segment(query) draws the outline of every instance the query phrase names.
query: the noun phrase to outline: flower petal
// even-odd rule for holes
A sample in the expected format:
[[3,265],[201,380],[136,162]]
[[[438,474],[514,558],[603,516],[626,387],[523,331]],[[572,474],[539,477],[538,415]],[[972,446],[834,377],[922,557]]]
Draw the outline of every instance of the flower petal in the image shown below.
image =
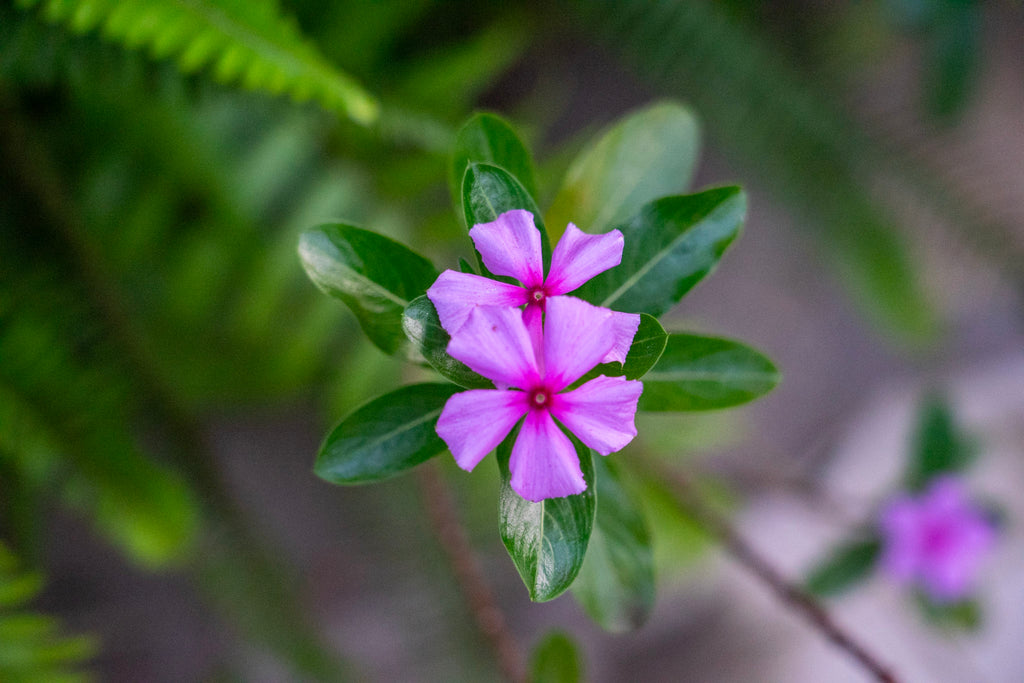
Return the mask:
[[445,270],[427,291],[427,295],[437,311],[442,326],[450,335],[462,327],[474,306],[481,305],[518,307],[526,302],[527,291],[517,286],[472,274]]
[[475,225],[469,233],[487,269],[495,275],[512,277],[518,280],[527,288],[537,287],[543,284],[543,264],[540,231],[535,227],[533,214],[525,210],[510,210],[500,215],[495,221]]
[[449,447],[458,466],[469,471],[504,439],[527,410],[526,399],[524,392],[480,389],[455,394],[449,398],[437,422],[436,431]]
[[592,235],[583,232],[570,222],[565,232],[553,252],[550,272],[546,281],[547,295],[556,295],[571,292],[596,275],[618,265],[622,259],[624,240],[622,233],[616,229],[604,234]]
[[919,569],[921,562],[921,550],[918,532],[920,517],[916,502],[908,496],[903,495],[896,498],[888,503],[881,513],[879,524],[885,540],[880,563],[891,579],[898,583],[905,583],[912,579]]
[[553,396],[551,413],[585,444],[602,455],[607,455],[624,447],[636,436],[635,417],[638,401],[643,388],[641,382],[620,377],[599,376],[570,392]]
[[448,354],[464,363],[476,372],[503,385],[527,389],[535,388],[541,382],[533,347],[520,310],[516,308],[474,306],[464,325],[454,333],[447,347]]
[[613,327],[614,347],[601,359],[601,363],[615,362],[624,363],[640,323],[640,314],[627,313],[612,311],[611,323]]
[[546,410],[529,410],[512,450],[509,464],[511,475],[511,487],[524,499],[536,502],[544,499],[562,497],[582,492],[586,485],[575,448],[570,440],[557,425]]
[[545,377],[548,388],[556,392],[567,386],[603,360],[616,346],[615,327],[611,320],[613,313],[610,309],[597,307],[574,297],[556,296],[547,299],[544,332]]

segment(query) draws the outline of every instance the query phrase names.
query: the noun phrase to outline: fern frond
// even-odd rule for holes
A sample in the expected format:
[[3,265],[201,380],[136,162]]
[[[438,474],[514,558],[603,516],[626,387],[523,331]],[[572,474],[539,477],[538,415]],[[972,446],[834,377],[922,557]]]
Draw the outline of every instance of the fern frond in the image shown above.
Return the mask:
[[97,646],[95,639],[85,636],[62,636],[60,623],[54,618],[29,611],[27,606],[38,594],[42,586],[41,576],[21,571],[16,557],[0,542],[0,680],[11,683],[35,681],[65,681],[69,683],[84,683],[92,679],[81,667],[96,654]]
[[216,80],[225,83],[238,83],[246,88],[275,94],[288,93],[297,101],[314,99],[329,110],[341,113],[364,125],[374,122],[378,114],[378,103],[354,79],[331,65],[301,33],[296,23],[270,0],[59,0],[17,0],[22,8],[40,7],[41,15],[51,22],[61,22],[80,33],[99,29],[105,37],[131,49],[147,49],[155,59],[173,58],[182,71],[191,72],[208,67]]

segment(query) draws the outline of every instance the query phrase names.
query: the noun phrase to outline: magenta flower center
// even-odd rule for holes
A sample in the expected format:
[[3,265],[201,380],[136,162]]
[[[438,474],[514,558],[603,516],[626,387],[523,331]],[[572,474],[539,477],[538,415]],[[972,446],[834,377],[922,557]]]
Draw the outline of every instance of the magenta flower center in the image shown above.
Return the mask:
[[535,304],[539,304],[543,302],[547,295],[543,288],[537,287],[530,290],[528,294],[529,302]]
[[545,409],[551,406],[551,391],[543,387],[539,387],[529,392],[529,405],[535,409]]
[[956,552],[956,543],[958,539],[954,535],[953,531],[948,525],[933,523],[923,530],[922,537],[923,552],[932,557],[943,556],[951,552]]

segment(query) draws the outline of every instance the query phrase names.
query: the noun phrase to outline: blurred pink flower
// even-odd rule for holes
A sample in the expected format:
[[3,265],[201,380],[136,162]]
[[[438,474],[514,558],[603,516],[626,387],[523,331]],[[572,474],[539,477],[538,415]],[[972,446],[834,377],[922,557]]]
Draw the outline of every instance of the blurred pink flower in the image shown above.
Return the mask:
[[916,497],[904,494],[890,501],[883,510],[879,521],[883,539],[882,568],[898,583],[917,583],[932,600],[941,603],[953,602],[966,596],[972,587],[981,564],[995,541],[995,529],[983,511],[969,500],[962,482],[950,475],[934,479],[929,487]]
[[[596,275],[621,263],[624,241],[622,233],[616,229],[598,236],[584,233],[571,222],[553,252],[550,272],[544,277],[540,230],[535,227],[533,214],[524,210],[510,210],[500,215],[495,221],[475,225],[469,233],[487,269],[495,275],[516,278],[522,286],[513,285],[477,275],[445,270],[426,293],[435,307],[442,326],[451,335],[461,328],[475,306],[525,306],[531,315],[526,319],[531,328],[539,325],[547,300],[551,297],[571,292]],[[636,329],[633,315],[611,311],[615,342],[600,362],[624,361]]]
[[[525,319],[534,318],[540,326],[540,315],[510,307],[472,306],[465,321],[449,342],[447,353],[496,383],[497,390],[469,390],[450,397],[435,427],[461,468],[471,470],[512,431],[516,424],[525,416],[510,455],[511,487],[523,498],[533,501],[576,494],[587,488],[574,446],[555,419],[574,434],[586,445],[604,456],[622,448],[636,436],[635,415],[643,383],[621,377],[599,376],[570,391],[562,391],[603,360],[615,344],[621,328],[613,318],[613,312],[571,297],[547,297],[542,334],[534,334]],[[617,314],[631,320],[628,345],[639,326],[639,315]]]

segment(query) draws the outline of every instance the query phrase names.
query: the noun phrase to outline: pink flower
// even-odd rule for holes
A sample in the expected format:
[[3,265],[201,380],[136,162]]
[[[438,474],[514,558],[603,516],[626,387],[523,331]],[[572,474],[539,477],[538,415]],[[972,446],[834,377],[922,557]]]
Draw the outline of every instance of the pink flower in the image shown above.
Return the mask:
[[935,479],[927,489],[917,497],[902,495],[889,502],[882,512],[880,525],[884,540],[881,562],[883,569],[896,581],[902,583],[917,582],[930,598],[939,603],[953,602],[963,597],[970,591],[982,561],[994,543],[995,533],[993,526],[982,510],[970,502],[960,480],[947,476]]
[[[492,222],[475,225],[469,233],[487,269],[494,275],[516,278],[523,286],[518,286],[476,275],[445,270],[426,293],[438,312],[441,324],[450,335],[456,333],[467,320],[474,306],[524,306],[537,312],[542,311],[550,297],[569,293],[596,275],[621,263],[624,241],[621,231],[616,230],[600,235],[586,234],[571,223],[552,253],[551,271],[544,277],[540,231],[535,227],[533,214],[524,210],[509,210]],[[631,314],[611,312],[615,342],[600,362],[624,361],[636,329]],[[539,324],[540,316],[535,313],[527,320],[531,326]]]
[[[510,456],[511,486],[521,497],[533,501],[576,494],[587,488],[574,447],[555,419],[573,433],[586,445],[604,456],[622,448],[636,436],[634,420],[643,383],[621,377],[599,376],[571,391],[562,391],[601,361],[615,345],[618,331],[613,312],[570,297],[547,297],[542,334],[533,334],[525,320],[535,314],[514,308],[485,306],[471,307],[466,321],[448,343],[448,353],[505,389],[467,391],[452,396],[445,405],[436,427],[460,467],[470,471],[524,419]],[[639,324],[639,315],[631,315],[630,342]]]

